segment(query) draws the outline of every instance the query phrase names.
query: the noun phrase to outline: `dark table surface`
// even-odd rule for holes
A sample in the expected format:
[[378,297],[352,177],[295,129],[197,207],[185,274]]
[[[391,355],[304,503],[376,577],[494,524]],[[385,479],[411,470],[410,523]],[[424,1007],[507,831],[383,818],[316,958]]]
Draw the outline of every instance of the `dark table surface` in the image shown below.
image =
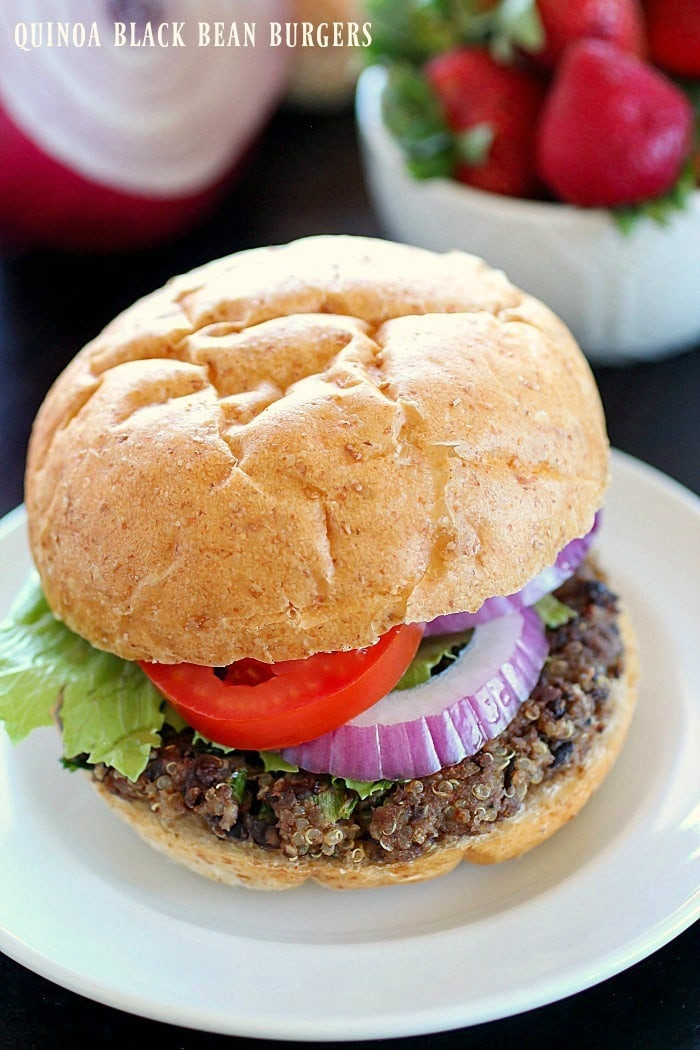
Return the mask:
[[[76,351],[119,310],[181,270],[238,249],[323,232],[377,235],[381,233],[363,184],[350,112],[332,115],[278,114],[260,143],[242,180],[208,223],[174,243],[135,255],[71,257],[45,252],[0,256],[0,515],[21,502],[24,455],[31,421],[49,384]],[[398,1046],[437,1050],[539,1047],[556,1043],[623,1048],[700,1048],[700,939],[697,925],[630,969],[568,999],[513,1017],[459,1031],[396,1040]],[[0,955],[0,1046],[5,1050],[41,1050],[60,1046],[184,1048],[302,1045],[209,1035],[131,1016],[64,990]],[[605,407],[611,444],[655,466],[694,491],[700,491],[700,348],[666,360],[626,368],[595,368]],[[266,995],[274,995],[273,984],[261,993],[261,1011]]]

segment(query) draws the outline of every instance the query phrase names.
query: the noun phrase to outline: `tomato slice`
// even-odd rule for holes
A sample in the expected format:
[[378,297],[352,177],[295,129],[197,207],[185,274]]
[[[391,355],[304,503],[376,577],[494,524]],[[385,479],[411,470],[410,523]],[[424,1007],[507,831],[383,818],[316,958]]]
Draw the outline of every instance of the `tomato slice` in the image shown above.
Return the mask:
[[371,706],[389,692],[399,680],[415,655],[423,634],[423,624],[395,626],[372,647],[345,652],[321,653],[309,657],[270,665],[248,659],[232,664],[221,677],[211,668],[185,663],[168,665],[140,662],[142,669],[190,726],[212,741],[230,747],[255,750],[273,750],[306,742],[343,724]]

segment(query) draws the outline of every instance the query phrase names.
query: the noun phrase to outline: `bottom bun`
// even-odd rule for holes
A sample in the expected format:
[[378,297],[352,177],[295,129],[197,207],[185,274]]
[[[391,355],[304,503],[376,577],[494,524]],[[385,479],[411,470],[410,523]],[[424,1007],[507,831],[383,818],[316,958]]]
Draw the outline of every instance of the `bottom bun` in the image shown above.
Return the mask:
[[295,887],[309,879],[335,889],[365,888],[427,880],[449,872],[464,860],[482,865],[516,858],[538,845],[577,815],[610,771],[624,743],[635,706],[638,674],[638,659],[634,635],[628,616],[622,611],[618,622],[625,646],[625,672],[612,684],[611,713],[602,731],[580,765],[560,771],[531,789],[517,815],[500,821],[489,831],[444,842],[411,861],[391,863],[365,863],[355,866],[342,859],[301,857],[293,860],[278,851],[265,849],[253,843],[216,839],[195,814],[166,819],[152,810],[148,802],[122,799],[96,780],[92,782],[105,800],[152,847],[200,875],[219,882],[258,889],[279,890]]

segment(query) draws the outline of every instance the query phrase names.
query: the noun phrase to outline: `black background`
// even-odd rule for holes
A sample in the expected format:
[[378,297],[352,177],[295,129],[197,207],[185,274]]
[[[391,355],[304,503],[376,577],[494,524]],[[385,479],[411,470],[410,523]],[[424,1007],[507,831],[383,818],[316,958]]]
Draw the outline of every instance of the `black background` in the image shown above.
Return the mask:
[[[381,232],[364,189],[351,113],[317,116],[285,112],[278,114],[256,148],[242,180],[208,223],[170,245],[132,255],[71,257],[49,252],[0,255],[0,514],[21,503],[24,456],[31,421],[48,386],[74,353],[121,309],[177,272],[238,249],[321,232],[377,235]],[[388,1045],[425,1050],[468,1048],[533,1048],[556,1043],[583,1046],[690,1050],[700,1047],[700,940],[697,926],[631,969],[569,999],[511,1018],[455,1032],[390,1041]],[[0,1049],[35,1050],[58,1046],[116,1048],[132,1045],[187,1050],[214,1047],[244,1048],[303,1045],[209,1035],[137,1018],[67,992],[0,955]],[[659,468],[697,493],[700,489],[700,348],[666,360],[627,367],[595,369],[606,411],[611,444]],[[274,991],[274,976],[260,995],[261,1015]],[[380,1046],[370,1042],[346,1046]],[[553,935],[568,936],[565,928]]]

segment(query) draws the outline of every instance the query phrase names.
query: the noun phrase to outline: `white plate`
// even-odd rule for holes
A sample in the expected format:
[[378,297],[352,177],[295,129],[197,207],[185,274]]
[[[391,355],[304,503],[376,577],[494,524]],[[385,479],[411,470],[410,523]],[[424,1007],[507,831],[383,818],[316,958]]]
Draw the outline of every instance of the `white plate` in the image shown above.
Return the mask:
[[[44,729],[13,749],[0,737],[0,949],[29,968],[83,995],[140,1015],[200,1029],[247,1036],[322,1041],[390,1037],[450,1029],[510,1015],[570,995],[632,965],[680,933],[695,918],[699,837],[697,757],[700,753],[697,556],[700,549],[700,511],[696,498],[654,470],[617,453],[600,550],[632,612],[641,642],[643,677],[638,712],[618,765],[581,815],[550,841],[522,859],[491,868],[463,866],[444,878],[418,885],[341,894],[311,886],[280,894],[228,889],[188,873],[148,849],[105,808],[84,779],[61,770],[57,735]],[[3,612],[29,566],[22,513],[12,514],[0,534]]]

